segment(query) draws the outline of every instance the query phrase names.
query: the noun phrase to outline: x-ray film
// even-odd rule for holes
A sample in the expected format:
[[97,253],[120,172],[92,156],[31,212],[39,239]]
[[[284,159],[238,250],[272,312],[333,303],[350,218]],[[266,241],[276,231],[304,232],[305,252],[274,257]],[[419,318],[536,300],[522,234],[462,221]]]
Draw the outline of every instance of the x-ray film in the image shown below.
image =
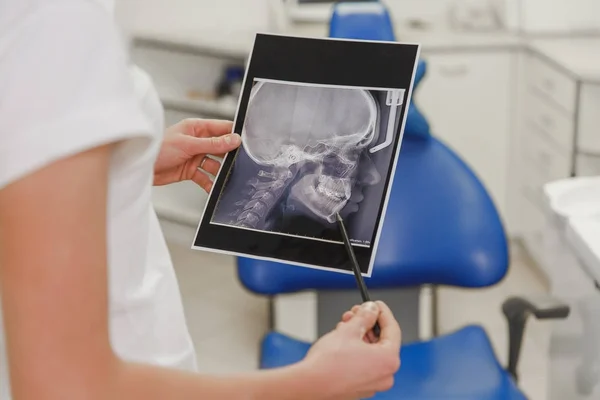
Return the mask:
[[234,124],[234,131],[242,136],[242,146],[226,156],[209,196],[192,248],[300,266],[352,274],[336,219],[337,212],[344,220],[363,275],[371,276],[399,152],[419,51],[419,45],[398,43],[304,38],[258,34],[255,39]]

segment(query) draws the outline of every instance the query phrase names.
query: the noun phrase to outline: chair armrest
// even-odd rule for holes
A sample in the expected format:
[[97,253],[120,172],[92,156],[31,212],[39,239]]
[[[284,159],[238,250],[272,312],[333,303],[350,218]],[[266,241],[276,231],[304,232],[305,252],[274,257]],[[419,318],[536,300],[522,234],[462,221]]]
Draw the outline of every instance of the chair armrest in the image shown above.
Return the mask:
[[537,298],[515,297],[508,298],[502,305],[503,312],[507,320],[509,331],[509,357],[507,370],[512,375],[515,380],[518,380],[517,373],[517,365],[519,360],[525,325],[528,317],[532,315],[537,319],[566,319],[570,312],[570,306],[553,297],[548,295]]

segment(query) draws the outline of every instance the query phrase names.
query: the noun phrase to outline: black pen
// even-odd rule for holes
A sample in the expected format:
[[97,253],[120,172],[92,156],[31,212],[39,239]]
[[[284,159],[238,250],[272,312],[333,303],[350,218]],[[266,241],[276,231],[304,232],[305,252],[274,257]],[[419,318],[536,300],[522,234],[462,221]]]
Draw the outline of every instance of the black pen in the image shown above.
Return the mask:
[[[359,264],[357,260],[354,252],[345,226],[342,218],[340,214],[336,213],[338,224],[348,256],[349,256],[350,260],[353,270],[362,298],[363,302],[367,302],[371,301],[367,288],[361,273]],[[378,339],[380,335],[380,325],[376,322],[373,328],[373,332]]]

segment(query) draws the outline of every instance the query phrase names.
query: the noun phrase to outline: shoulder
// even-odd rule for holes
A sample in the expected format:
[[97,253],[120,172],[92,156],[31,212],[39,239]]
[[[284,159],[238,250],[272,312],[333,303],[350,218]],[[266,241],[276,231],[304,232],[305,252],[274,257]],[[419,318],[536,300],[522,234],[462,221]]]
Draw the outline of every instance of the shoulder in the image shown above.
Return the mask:
[[[66,72],[89,66],[93,59],[102,64],[102,56],[109,57],[108,62],[126,64],[127,59],[121,36],[113,17],[107,10],[93,0],[78,0],[30,1],[25,0],[26,7],[16,5],[8,9],[7,16],[0,18],[2,25],[0,37],[0,67],[3,72],[2,77],[16,77],[33,69],[43,77],[49,75],[43,71],[50,71],[58,65]],[[65,73],[54,78],[70,78]],[[16,0],[8,4],[19,4]]]
[[[4,24],[0,38],[0,159],[13,154],[11,165],[4,165],[6,171],[14,170],[13,177],[4,177],[5,181],[56,159],[100,144],[135,136],[149,136],[151,130],[139,102],[131,75],[127,53],[118,28],[110,12],[94,0],[15,0],[7,3],[15,4],[9,24]],[[17,10],[19,4],[28,4],[30,8]]]
[[0,93],[0,98],[12,95],[11,104],[26,100],[33,105],[43,103],[46,109],[50,104],[50,96],[54,105],[74,100],[87,91],[88,95],[93,90],[97,102],[105,101],[104,96],[122,95],[134,92],[129,71],[127,54],[119,31],[112,15],[97,2],[90,0],[80,0],[28,1],[23,2],[32,5],[25,10],[19,10],[3,27],[4,32],[0,37],[0,84],[3,89]]

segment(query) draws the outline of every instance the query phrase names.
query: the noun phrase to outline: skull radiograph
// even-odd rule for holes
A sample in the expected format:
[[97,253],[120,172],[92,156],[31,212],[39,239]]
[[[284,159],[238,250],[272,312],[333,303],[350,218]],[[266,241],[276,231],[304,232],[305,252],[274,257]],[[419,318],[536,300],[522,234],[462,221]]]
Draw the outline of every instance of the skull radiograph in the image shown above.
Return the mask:
[[[386,147],[391,138],[390,129],[395,130],[397,121],[392,121],[392,128],[388,127],[388,121],[382,121],[382,116],[392,115],[397,120],[395,112],[390,113],[389,92],[384,90],[375,91],[353,88],[259,81],[255,83],[251,92],[242,132],[242,143],[226,181],[214,212],[212,222],[245,228],[321,238],[336,237],[335,214],[340,212],[344,219],[370,205],[362,205],[362,188],[383,184],[381,174],[389,165],[389,159],[382,160],[382,168],[373,163],[378,154],[370,154],[375,147]],[[381,201],[380,197],[376,204],[371,205],[375,220]],[[368,243],[372,230],[359,239]]]

